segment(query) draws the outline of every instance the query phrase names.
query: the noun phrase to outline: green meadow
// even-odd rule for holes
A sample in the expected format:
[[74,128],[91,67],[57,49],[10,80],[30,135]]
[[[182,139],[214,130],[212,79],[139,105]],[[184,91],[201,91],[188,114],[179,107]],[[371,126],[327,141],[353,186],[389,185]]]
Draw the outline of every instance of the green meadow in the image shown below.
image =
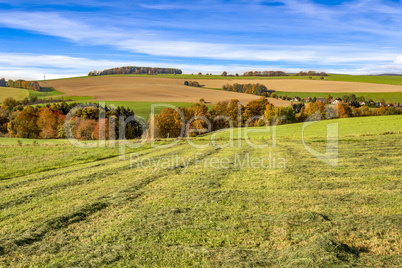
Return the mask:
[[43,98],[52,97],[54,96],[63,97],[59,95],[63,95],[65,93],[55,90],[55,89],[50,87],[48,88],[44,87],[46,88],[41,89],[44,90],[39,92],[37,91],[29,90],[25,90],[28,92],[29,96],[34,96],[42,99]]
[[[69,96],[65,98],[74,101],[69,101],[66,103],[79,103],[83,104],[90,103],[97,103],[101,105],[106,105],[112,107],[116,107],[120,106],[132,109],[135,113],[135,115],[141,117],[147,121],[149,120],[151,112],[153,111],[158,115],[164,108],[173,106],[176,107],[189,107],[195,103],[171,102],[157,102],[159,103],[151,102],[146,102],[124,101],[99,101],[95,100],[91,97],[83,97]],[[43,105],[42,103],[38,105]],[[211,105],[207,105],[208,107]],[[153,107],[154,104],[154,109]]]
[[5,87],[0,87],[0,104],[6,97],[13,97],[19,100],[26,98],[24,97],[35,96],[41,99],[59,99],[72,100],[67,103],[98,103],[116,107],[121,106],[134,110],[135,114],[147,120],[149,119],[152,109],[151,105],[156,104],[163,106],[155,106],[154,110],[156,114],[160,113],[166,106],[162,105],[172,105],[176,107],[189,107],[195,103],[171,102],[147,102],[125,101],[99,101],[93,100],[93,97],[87,96],[63,96],[64,93],[56,90],[52,88],[44,88],[47,89],[43,92],[39,92],[30,90],[22,89],[17,89]]
[[[303,146],[301,136],[302,124],[278,126],[275,135],[263,128],[251,129],[247,140],[243,129],[234,136],[234,146],[222,147],[230,142],[230,132],[227,130],[192,139],[193,144],[210,145],[197,150],[184,140],[169,148],[153,147],[148,143],[139,148],[126,148],[124,159],[119,158],[119,148],[78,148],[63,140],[31,140],[0,138],[0,266],[29,267],[99,267],[180,267],[189,266],[258,267],[262,266],[293,267],[402,267],[402,240],[401,179],[402,115],[332,120],[317,122],[305,128],[305,143],[316,151],[326,152],[326,125],[337,124],[339,131],[339,158],[337,167],[329,166],[313,156]],[[271,165],[244,166],[247,159],[266,159]],[[158,141],[156,145],[166,145],[172,141]],[[220,146],[212,146],[212,136]],[[253,145],[269,145],[259,149]]]
[[0,87],[0,103],[4,101],[6,98],[11,97],[16,98],[14,99],[20,100],[24,99],[24,98],[29,96],[29,93],[24,89],[14,88],[4,87]]

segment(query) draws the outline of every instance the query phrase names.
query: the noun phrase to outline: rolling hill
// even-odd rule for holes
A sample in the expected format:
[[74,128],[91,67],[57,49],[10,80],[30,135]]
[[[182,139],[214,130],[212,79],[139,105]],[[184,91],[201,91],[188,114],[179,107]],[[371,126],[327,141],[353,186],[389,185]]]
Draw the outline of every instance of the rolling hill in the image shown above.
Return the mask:
[[[319,161],[305,150],[298,135],[302,124],[279,126],[277,133],[277,146],[259,149],[246,142],[243,134],[236,138],[236,145],[240,140],[243,145],[223,148],[211,146],[196,150],[184,140],[172,148],[151,148],[149,143],[138,149],[127,148],[125,160],[118,159],[119,148],[77,148],[62,140],[42,140],[38,143],[28,140],[6,139],[0,139],[1,178],[0,183],[0,264],[6,266],[191,266],[296,266],[345,267],[350,266],[401,267],[402,242],[401,225],[400,164],[402,155],[395,148],[401,148],[400,116],[383,117],[342,119],[315,123],[306,135],[308,144],[318,150],[325,150],[326,124],[339,123],[339,168],[333,168]],[[228,159],[227,165],[232,166],[238,156],[243,159],[248,155],[252,157],[273,157],[286,160],[285,166],[240,168],[218,165],[214,159]],[[251,143],[260,145],[271,141],[271,133],[261,133],[257,127],[250,137]],[[212,134],[192,140],[197,143],[209,143]],[[226,131],[217,140],[224,145],[230,138]],[[170,165],[160,165],[167,159],[173,159]],[[185,162],[175,162],[174,155]],[[160,141],[156,145],[163,145],[168,141]]]

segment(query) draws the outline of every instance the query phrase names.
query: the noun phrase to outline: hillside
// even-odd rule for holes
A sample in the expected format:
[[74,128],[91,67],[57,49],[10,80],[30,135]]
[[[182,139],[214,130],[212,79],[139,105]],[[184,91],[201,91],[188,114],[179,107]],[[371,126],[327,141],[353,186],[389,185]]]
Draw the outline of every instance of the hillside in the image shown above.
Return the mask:
[[[160,78],[172,78],[176,79],[199,80],[209,79],[220,80],[228,80],[226,79],[235,80],[243,79],[248,80],[279,80],[283,79],[288,80],[310,80],[309,76],[297,76],[293,74],[286,76],[258,77],[260,76],[233,76],[211,75],[183,74],[179,75],[165,74],[159,74],[151,77]],[[385,84],[390,85],[402,85],[402,76],[398,76],[368,75],[356,75],[334,74],[329,74],[323,78],[326,81],[358,82],[363,83]],[[107,75],[110,77],[115,77],[120,76],[125,77],[129,76],[134,77],[148,77],[148,75],[126,74],[117,74],[115,75]],[[58,79],[58,80],[71,79],[82,78],[86,78],[89,76],[79,77]],[[314,76],[311,80],[317,80],[321,81],[320,76]]]
[[[131,164],[128,154],[125,161],[119,161],[117,148],[78,149],[63,141],[43,140],[36,144],[31,140],[22,140],[19,147],[16,139],[1,139],[0,222],[0,266],[15,266],[179,266],[312,266],[328,267],[361,266],[381,266],[396,267],[402,265],[401,203],[400,186],[402,157],[398,150],[402,145],[400,126],[401,116],[343,119],[314,123],[306,133],[307,143],[316,150],[325,151],[326,124],[339,123],[339,167],[333,168],[319,161],[305,150],[300,139],[301,124],[278,126],[276,147],[257,149],[246,142],[243,136],[236,140],[236,147],[195,149],[184,141],[171,148],[150,148],[150,143],[139,149],[126,148],[126,153],[133,153]],[[277,163],[271,168],[229,168],[217,165],[213,159],[229,159],[229,165],[235,163],[236,156],[267,157],[286,160],[286,168]],[[271,142],[271,135],[255,128],[250,136],[250,142],[257,144]],[[157,161],[173,157],[186,160],[165,165]],[[217,137],[218,144],[226,143],[229,137],[226,130]],[[211,135],[192,140],[198,144],[209,142]]]
[[[100,101],[124,101],[147,102],[174,102],[193,103],[197,102],[201,99],[205,99],[208,103],[216,103],[223,100],[238,99],[245,103],[258,98],[257,96],[211,89],[221,89],[223,85],[237,83],[241,84],[256,83],[264,84],[268,88],[279,92],[280,95],[296,96],[325,97],[328,93],[338,97],[344,94],[349,94],[353,93],[360,96],[370,97],[377,101],[383,99],[394,102],[400,102],[402,95],[402,86],[398,85],[356,82],[298,79],[288,79],[280,78],[276,79],[266,78],[261,79],[253,78],[234,78],[206,79],[210,76],[191,76],[190,80],[199,81],[205,88],[197,88],[184,86],[184,80],[177,77],[186,77],[190,75],[183,75],[173,78],[167,78],[162,75],[154,76],[144,76],[128,75],[122,76],[116,75],[114,76],[88,77],[53,80],[41,82],[41,86],[52,87],[63,92],[68,96],[91,96]],[[270,98],[270,102],[277,106],[289,106],[290,102]],[[349,78],[349,76],[341,76],[339,75],[335,77]]]
[[[317,80],[285,79],[253,79],[251,83],[258,83],[263,84],[269,88],[276,91],[303,92],[310,92],[349,93],[363,93],[361,92],[370,93],[379,92],[383,93],[388,92],[402,92],[402,86],[398,85],[390,85],[371,83],[354,82],[336,81]],[[209,88],[220,88],[227,83],[231,84],[236,83],[243,84],[250,83],[250,80],[246,79],[242,79],[230,80],[232,79],[222,80],[213,79],[209,80],[202,80],[202,83]]]
[[29,96],[29,92],[27,90],[18,88],[2,87],[0,87],[0,102],[1,104],[4,100],[5,99],[9,97],[12,97],[16,99],[21,100]]
[[[243,104],[261,97],[258,96],[239,93],[214,90],[206,88],[201,88],[189,87],[184,85],[184,80],[163,78],[123,76],[109,77],[99,76],[101,77],[94,77],[58,80],[52,80],[39,83],[43,86],[52,87],[63,92],[68,96],[93,96],[95,100],[116,101],[156,102],[188,102],[195,103],[202,99],[209,103],[215,103],[222,101],[233,99],[239,99]],[[269,100],[277,106],[285,106],[290,105],[290,102],[274,99]]]

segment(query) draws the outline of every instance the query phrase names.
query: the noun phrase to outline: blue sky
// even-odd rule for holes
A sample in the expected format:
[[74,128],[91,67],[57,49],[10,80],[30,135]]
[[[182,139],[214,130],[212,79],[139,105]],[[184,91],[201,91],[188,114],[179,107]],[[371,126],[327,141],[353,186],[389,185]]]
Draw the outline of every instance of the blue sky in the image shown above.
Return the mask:
[[282,70],[292,72],[303,70],[311,70],[353,74],[402,73],[402,1],[361,0],[357,1],[315,1],[305,0],[261,1],[257,0],[221,1],[204,0],[198,1],[106,1],[78,0],[62,1],[44,0],[40,1],[0,0],[0,76],[8,78],[41,79],[44,72],[50,78],[86,75],[89,71],[121,66],[155,66],[180,68],[186,73],[198,72],[219,74],[225,70],[231,73],[253,70]]

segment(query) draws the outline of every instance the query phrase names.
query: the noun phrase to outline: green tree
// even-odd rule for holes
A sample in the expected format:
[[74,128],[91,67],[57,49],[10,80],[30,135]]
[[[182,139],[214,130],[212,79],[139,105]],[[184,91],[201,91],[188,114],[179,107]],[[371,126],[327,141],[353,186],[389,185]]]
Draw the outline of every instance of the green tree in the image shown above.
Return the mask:
[[11,97],[9,97],[4,100],[2,105],[1,108],[6,111],[12,111],[14,107],[18,106],[19,105],[18,101]]

